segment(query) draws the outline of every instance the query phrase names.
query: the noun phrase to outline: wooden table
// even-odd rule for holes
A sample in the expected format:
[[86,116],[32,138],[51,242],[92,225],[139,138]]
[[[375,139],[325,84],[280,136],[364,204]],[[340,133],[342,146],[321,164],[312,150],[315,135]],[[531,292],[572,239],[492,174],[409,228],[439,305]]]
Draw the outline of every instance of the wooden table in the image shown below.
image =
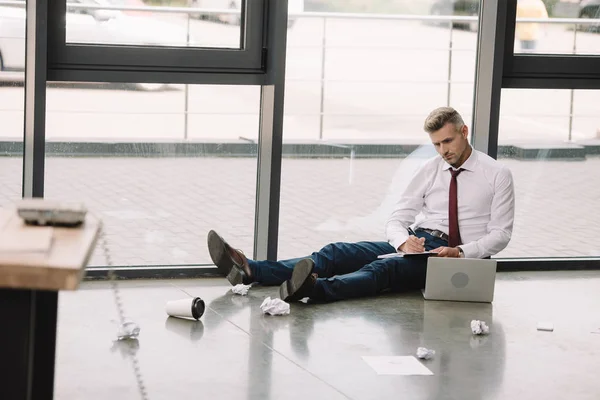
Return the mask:
[[3,382],[0,386],[0,399],[14,400],[53,399],[58,290],[76,290],[83,276],[85,268],[94,248],[101,226],[100,220],[88,214],[83,225],[75,228],[63,228],[26,226],[13,208],[0,209],[0,313],[2,320],[0,327],[0,377]]

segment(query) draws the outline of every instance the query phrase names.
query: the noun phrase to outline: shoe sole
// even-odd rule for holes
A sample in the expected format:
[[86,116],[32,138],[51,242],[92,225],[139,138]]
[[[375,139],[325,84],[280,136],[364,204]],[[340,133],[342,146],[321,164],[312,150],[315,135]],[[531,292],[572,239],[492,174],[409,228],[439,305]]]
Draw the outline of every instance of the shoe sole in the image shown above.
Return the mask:
[[227,251],[227,245],[223,238],[213,230],[208,233],[207,241],[209,253],[213,262],[218,269],[220,273],[226,277],[230,284],[234,286],[242,283],[243,278],[242,275],[233,262]]
[[312,259],[308,258],[299,261],[294,267],[291,278],[280,285],[280,298],[285,301],[294,300],[293,297],[313,271],[314,267],[314,263]]

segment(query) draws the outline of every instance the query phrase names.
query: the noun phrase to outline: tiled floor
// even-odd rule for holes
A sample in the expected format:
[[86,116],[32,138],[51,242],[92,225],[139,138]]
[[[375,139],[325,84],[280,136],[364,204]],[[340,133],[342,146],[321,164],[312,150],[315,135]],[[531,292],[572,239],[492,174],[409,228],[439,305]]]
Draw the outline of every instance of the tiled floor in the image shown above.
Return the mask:
[[[492,305],[483,304],[424,301],[419,293],[398,294],[320,305],[293,304],[289,316],[266,316],[259,310],[263,299],[277,294],[276,287],[253,287],[245,297],[232,294],[225,279],[118,282],[125,314],[140,325],[141,331],[137,345],[114,342],[118,325],[118,316],[113,292],[108,282],[84,283],[79,291],[60,294],[56,381],[56,400],[141,399],[129,351],[133,350],[139,362],[139,369],[148,399],[516,399],[597,399],[600,387],[597,375],[600,365],[600,332],[600,302],[600,271],[577,272],[503,273],[498,275],[495,300]],[[378,375],[361,356],[411,356],[419,346],[435,349],[435,358],[422,362],[434,374],[430,376]],[[166,301],[187,297],[187,293],[204,298],[208,309],[198,322],[167,317],[164,308]],[[472,336],[470,324],[471,319],[482,319],[491,326],[490,336]],[[554,333],[535,330],[538,321],[551,321],[555,327]]]

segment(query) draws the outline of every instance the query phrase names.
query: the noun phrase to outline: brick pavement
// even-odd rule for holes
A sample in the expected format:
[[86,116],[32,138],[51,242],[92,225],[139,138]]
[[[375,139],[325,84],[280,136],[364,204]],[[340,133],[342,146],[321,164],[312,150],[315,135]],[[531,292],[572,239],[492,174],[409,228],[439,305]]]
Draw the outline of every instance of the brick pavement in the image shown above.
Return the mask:
[[[207,230],[216,229],[233,245],[251,253],[253,236],[256,159],[244,158],[48,158],[46,165],[46,194],[48,198],[82,201],[105,221],[112,258],[119,265],[210,264],[205,242]],[[394,202],[395,194],[419,161],[408,159],[283,159],[279,256],[284,258],[305,255],[332,241],[383,240],[383,222]],[[600,256],[598,199],[600,195],[600,158],[588,157],[587,161],[522,161],[502,159],[513,170],[517,193],[516,223],[512,243],[499,256],[518,257]],[[0,157],[0,207],[20,197],[21,158]],[[105,265],[105,257],[96,250],[91,262],[92,266]]]

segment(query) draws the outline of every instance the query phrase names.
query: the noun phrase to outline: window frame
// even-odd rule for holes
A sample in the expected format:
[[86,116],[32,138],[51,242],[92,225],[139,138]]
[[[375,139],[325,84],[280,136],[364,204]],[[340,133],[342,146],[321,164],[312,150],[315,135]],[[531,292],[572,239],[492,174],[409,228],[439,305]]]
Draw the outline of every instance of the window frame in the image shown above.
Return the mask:
[[[200,73],[209,74],[219,74],[210,81],[220,80],[224,83],[229,83],[230,79],[237,84],[259,84],[263,82],[255,76],[265,74],[264,51],[264,32],[266,0],[245,0],[242,6],[242,20],[240,30],[240,49],[187,47],[169,47],[67,43],[65,21],[67,0],[48,0],[48,47],[47,51],[48,81],[75,81],[160,82],[170,83],[187,82],[196,83],[192,77]],[[249,79],[240,79],[239,75],[245,76]],[[200,82],[208,77],[200,78]]]
[[505,30],[502,88],[561,89],[600,89],[600,55],[573,55],[567,54],[563,55],[549,54],[514,54],[517,0],[506,0],[506,32]]

